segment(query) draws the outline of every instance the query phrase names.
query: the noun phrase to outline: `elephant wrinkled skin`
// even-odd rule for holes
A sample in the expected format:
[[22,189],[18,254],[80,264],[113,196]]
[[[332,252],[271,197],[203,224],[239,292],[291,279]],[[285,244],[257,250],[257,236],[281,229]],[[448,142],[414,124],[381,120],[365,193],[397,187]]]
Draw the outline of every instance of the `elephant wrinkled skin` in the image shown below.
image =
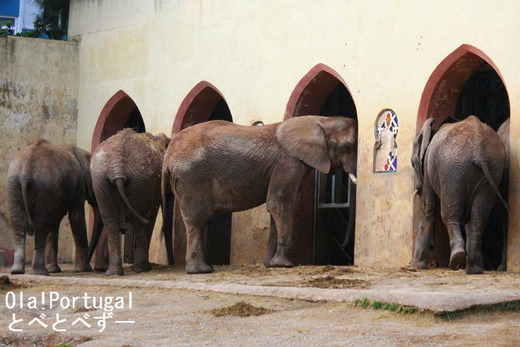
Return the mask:
[[[46,140],[42,139],[20,151],[13,159],[10,164],[7,180],[7,199],[9,204],[10,220],[14,232],[15,244],[15,252],[14,263],[11,269],[12,274],[25,274],[25,241],[27,232],[35,237],[35,245],[32,266],[33,274],[47,275],[51,272],[61,272],[57,263],[58,233],[60,223],[64,216],[68,214],[76,248],[75,271],[92,271],[87,259],[88,244],[86,228],[84,204],[86,199],[96,211],[97,207],[92,187],[89,165],[90,161],[90,153],[82,149],[72,146],[56,146]],[[46,265],[45,260],[46,241],[48,253]]]
[[213,214],[246,210],[266,202],[271,219],[266,266],[292,267],[292,262],[286,257],[293,238],[293,220],[303,177],[314,168],[327,174],[331,168],[341,168],[355,176],[357,160],[357,125],[354,119],[339,117],[301,116],[279,123],[255,127],[243,126],[223,121],[211,121],[192,126],[181,131],[172,139],[166,152],[162,171],[163,225],[165,235],[171,234],[173,214],[173,198],[178,203],[187,234],[186,272],[191,273],[213,272],[213,268],[205,262],[201,240],[201,232]]
[[[149,271],[151,267],[148,261],[149,246],[157,214],[161,201],[161,172],[163,157],[170,138],[163,134],[155,137],[148,133],[136,133],[130,129],[124,129],[100,144],[92,156],[91,167],[93,185],[104,227],[107,233],[109,260],[106,275],[123,275],[121,252],[121,234],[131,228],[135,238],[133,269],[137,272]],[[99,238],[99,234],[93,235],[89,255],[91,256]],[[171,239],[168,246],[171,247]],[[96,270],[102,270],[96,266]]]
[[[505,149],[497,134],[489,127],[472,115],[464,120],[457,123],[443,125],[437,130],[432,130],[433,118],[426,120],[421,131],[415,138],[413,144],[412,162],[415,172],[415,190],[420,194],[422,206],[414,254],[410,265],[419,268],[427,268],[430,238],[434,230],[434,219],[436,203],[440,201],[440,208],[442,219],[448,230],[451,251],[449,265],[451,269],[465,268],[468,274],[483,273],[483,263],[481,245],[483,233],[496,195],[505,206],[507,206],[498,190],[504,167],[506,156]],[[465,225],[466,237],[466,245],[461,233],[461,225]]]

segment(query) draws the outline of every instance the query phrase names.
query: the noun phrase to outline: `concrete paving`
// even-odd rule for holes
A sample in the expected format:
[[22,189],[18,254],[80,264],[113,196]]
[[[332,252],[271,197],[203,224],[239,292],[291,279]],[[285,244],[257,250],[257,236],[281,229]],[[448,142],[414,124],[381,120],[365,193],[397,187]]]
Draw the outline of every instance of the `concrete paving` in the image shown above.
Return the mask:
[[[353,302],[357,299],[365,298],[371,301],[378,301],[416,307],[420,310],[438,314],[460,311],[481,306],[493,305],[520,300],[520,274],[488,271],[481,275],[467,275],[462,271],[452,271],[445,269],[414,271],[410,269],[363,269],[355,267],[334,267],[312,266],[296,267],[292,269],[265,269],[260,265],[238,267],[226,266],[216,267],[216,272],[212,274],[190,275],[185,274],[182,267],[162,267],[145,274],[137,274],[126,268],[124,277],[108,277],[100,273],[74,273],[65,266],[64,272],[50,276],[22,275],[9,275],[7,268],[0,268],[0,275],[8,275],[12,281],[53,283],[81,287],[85,285],[100,286],[112,286],[207,291],[245,295],[269,296],[312,301]],[[318,279],[323,279],[325,284],[317,288],[312,285]],[[331,278],[337,282],[335,287],[326,283]]]

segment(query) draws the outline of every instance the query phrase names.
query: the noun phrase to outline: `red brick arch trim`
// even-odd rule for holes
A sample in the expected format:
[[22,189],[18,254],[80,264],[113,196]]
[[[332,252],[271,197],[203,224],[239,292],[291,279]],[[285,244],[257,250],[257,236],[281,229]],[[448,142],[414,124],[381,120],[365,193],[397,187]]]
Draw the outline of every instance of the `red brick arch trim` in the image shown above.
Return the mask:
[[93,153],[99,144],[123,128],[132,112],[137,107],[133,99],[128,94],[121,90],[120,90],[110,98],[103,108],[100,114],[95,127],[92,139],[92,147],[91,152]]
[[177,133],[186,127],[209,120],[210,117],[217,104],[221,99],[225,99],[220,91],[212,84],[206,81],[201,81],[191,89],[191,90],[183,100],[176,115],[172,129],[172,135]]
[[291,95],[287,104],[284,116],[284,120],[297,116],[305,115],[320,114],[323,105],[332,91],[337,85],[339,81],[345,86],[351,95],[349,88],[341,76],[335,70],[324,64],[320,63],[315,66],[298,82]]
[[425,120],[431,117],[436,119],[435,125],[440,125],[445,118],[454,114],[460,92],[464,84],[477,68],[485,62],[489,64],[497,73],[504,83],[504,80],[500,71],[495,64],[487,55],[477,48],[468,44],[463,44],[443,60],[435,69],[429,78],[423,91],[419,107],[417,119],[417,132],[420,130]]

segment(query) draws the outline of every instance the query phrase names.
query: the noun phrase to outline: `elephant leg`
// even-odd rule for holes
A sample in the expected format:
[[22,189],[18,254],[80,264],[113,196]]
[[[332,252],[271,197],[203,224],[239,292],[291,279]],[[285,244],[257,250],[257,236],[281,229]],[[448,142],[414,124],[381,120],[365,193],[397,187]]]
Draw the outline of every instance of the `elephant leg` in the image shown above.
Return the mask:
[[461,223],[464,213],[465,204],[463,199],[466,195],[464,185],[459,182],[453,182],[450,188],[446,188],[444,192],[441,192],[441,217],[445,225],[446,225],[450,242],[450,254],[449,265],[450,269],[455,270],[464,268],[466,265],[466,261],[465,242],[462,235]]
[[192,224],[190,220],[183,219],[186,226],[187,238],[186,266],[186,272],[190,274],[203,273],[210,273],[214,271],[213,266],[207,264],[204,258],[202,243],[202,235],[203,229],[200,225]]
[[46,267],[49,273],[58,273],[62,271],[58,264],[57,257],[58,251],[59,225],[58,228],[50,230],[47,236],[46,253]]
[[290,171],[288,176],[272,174],[276,178],[276,182],[271,182],[267,196],[267,208],[271,215],[275,223],[277,232],[276,247],[276,251],[270,262],[269,266],[276,267],[294,267],[293,263],[288,258],[288,252],[293,242],[293,232],[294,214],[296,209],[296,205],[299,197],[298,191],[301,184],[301,181],[305,174],[305,167],[297,168],[296,172],[290,173]]
[[75,254],[76,252],[74,271],[79,272],[84,272],[93,271],[88,261],[88,246],[87,231],[86,227],[85,218],[84,202],[82,200],[81,203],[76,204],[69,212],[69,219],[74,240],[75,244]]
[[428,268],[428,259],[430,247],[430,243],[432,236],[434,233],[434,225],[436,202],[436,198],[429,184],[429,180],[425,179],[423,188],[419,224],[415,243],[415,247],[412,260],[409,265],[420,269],[424,269]]
[[108,237],[106,236],[106,232],[105,230],[105,235],[102,239],[102,243],[101,250],[96,260],[96,263],[94,269],[96,271],[103,272],[107,270],[109,265],[109,260],[108,241]]
[[[498,266],[497,271],[506,271],[507,269],[507,249],[508,227],[508,213],[506,209],[501,205],[499,206],[501,207],[496,207],[499,212],[498,214],[500,218],[501,222],[501,227],[503,240],[502,249],[502,260],[500,265]],[[499,202],[497,203],[499,204],[495,203],[495,207],[496,206],[501,203]]]
[[275,222],[272,216],[271,215],[270,222],[270,230],[269,234],[268,243],[267,258],[263,265],[266,267],[270,267],[270,263],[276,252],[277,242],[277,231]]
[[151,265],[149,262],[149,247],[154,225],[154,221],[152,221],[147,225],[142,224],[140,221],[134,220],[131,225],[137,225],[134,235],[135,237],[135,248],[133,264],[133,270],[136,272],[147,272],[151,270]]
[[49,275],[49,273],[45,266],[45,252],[46,246],[47,236],[49,232],[49,229],[46,225],[37,229],[34,235],[34,251],[32,265],[32,273],[36,275]]
[[470,221],[466,227],[466,240],[467,259],[466,274],[479,274],[483,273],[482,241],[482,238],[492,206],[494,192],[490,189],[483,188],[476,197],[472,205]]
[[14,233],[15,245],[14,260],[13,264],[11,268],[11,274],[25,274],[25,250],[26,236],[26,232],[24,228],[19,226],[14,226]]
[[119,220],[115,220],[114,218],[108,218],[104,220],[108,242],[108,247],[109,259],[108,268],[106,272],[107,275],[124,275],[122,264],[121,245],[121,238],[119,226]]
[[450,241],[450,256],[449,265],[450,269],[455,270],[464,268],[466,265],[466,253],[464,247],[464,240],[462,236],[460,222],[456,221],[452,221],[448,222],[445,222],[447,228]]

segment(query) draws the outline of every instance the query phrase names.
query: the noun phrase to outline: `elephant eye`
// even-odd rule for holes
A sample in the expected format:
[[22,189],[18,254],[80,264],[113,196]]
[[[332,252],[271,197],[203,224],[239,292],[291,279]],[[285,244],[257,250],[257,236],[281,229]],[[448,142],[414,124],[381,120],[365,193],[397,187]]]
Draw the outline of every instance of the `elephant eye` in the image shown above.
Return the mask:
[[346,151],[350,151],[352,147],[351,145],[345,145],[344,148]]

